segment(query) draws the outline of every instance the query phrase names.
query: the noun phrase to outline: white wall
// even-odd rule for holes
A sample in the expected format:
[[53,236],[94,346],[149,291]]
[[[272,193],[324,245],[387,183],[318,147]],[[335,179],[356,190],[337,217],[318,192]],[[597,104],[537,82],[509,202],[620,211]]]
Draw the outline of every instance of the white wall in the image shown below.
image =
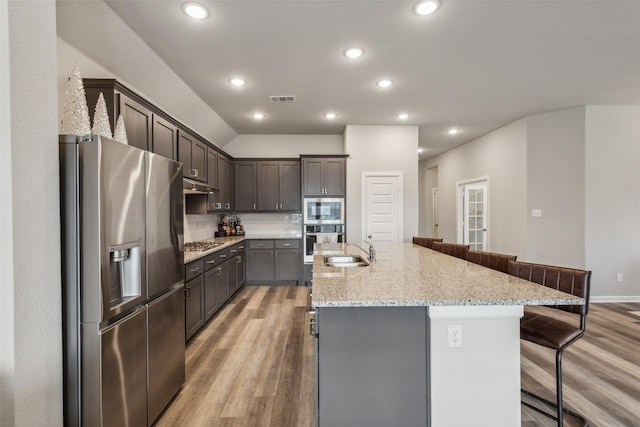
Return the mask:
[[418,196],[418,128],[414,126],[364,126],[348,125],[345,130],[344,145],[344,153],[351,155],[347,160],[347,240],[358,241],[362,239],[361,217],[362,213],[361,203],[362,191],[362,172],[369,171],[403,171],[403,197],[404,201],[403,230],[403,239],[410,242],[412,237],[418,234],[418,211],[419,207]]
[[[592,296],[601,300],[640,300],[640,228],[636,227],[640,213],[640,192],[637,187],[640,182],[640,106],[587,106],[586,111],[586,218],[585,234],[586,238],[586,268],[593,270],[592,283]],[[623,273],[623,283],[616,283],[616,273]]]
[[224,147],[225,152],[236,158],[292,158],[297,157],[301,154],[343,154],[343,135],[248,135],[242,134],[237,136]]
[[[456,242],[457,236],[456,190],[458,182],[485,176],[489,178],[489,250],[511,254],[526,259],[527,251],[527,163],[526,154],[527,120],[522,119],[494,131],[483,137],[449,151],[433,159],[425,161],[425,167],[438,167],[439,209],[439,236],[450,242]],[[429,198],[427,208],[431,210],[431,203]]]
[[[103,1],[57,1],[57,35],[74,48],[75,52],[62,45],[58,73],[63,78],[70,75],[74,62],[78,62],[82,76],[86,78],[95,77],[90,72],[108,70],[111,76],[101,75],[99,77],[115,78],[213,143],[221,147],[236,136],[236,132],[230,127],[200,98],[177,75],[162,59],[131,30]],[[103,68],[96,68],[96,64]]]
[[[1,209],[0,302],[0,425],[5,426],[62,426],[62,338],[59,191],[56,71],[56,2],[52,0],[0,2],[0,49],[2,62],[0,83],[2,88],[0,146],[2,183],[0,187]],[[6,90],[10,85],[10,95]]]
[[[575,108],[535,115],[527,117],[527,202],[528,206],[527,235],[527,261],[583,269],[584,264],[585,233],[585,107]],[[531,217],[531,209],[542,209],[543,217]]]

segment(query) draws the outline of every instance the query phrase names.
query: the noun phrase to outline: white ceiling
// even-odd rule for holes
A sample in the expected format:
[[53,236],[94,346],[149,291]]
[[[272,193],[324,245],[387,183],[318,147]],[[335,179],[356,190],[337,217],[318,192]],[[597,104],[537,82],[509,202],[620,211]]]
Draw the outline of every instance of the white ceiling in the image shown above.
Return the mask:
[[[423,158],[431,157],[527,115],[581,105],[640,105],[640,0],[444,0],[438,13],[423,18],[412,13],[413,2],[374,0],[199,1],[210,9],[211,17],[197,22],[181,12],[182,1],[117,0],[106,2],[167,64],[239,134],[342,134],[345,124],[372,125],[418,124]],[[355,61],[342,56],[343,49],[353,46],[365,48],[365,56]],[[295,95],[294,103],[270,103],[269,95]],[[230,76],[244,76],[249,84],[239,89],[227,84]],[[387,77],[396,83],[386,91],[375,87],[376,79]],[[267,117],[259,123],[250,118],[251,111],[262,110]],[[337,112],[339,118],[328,122],[322,115],[329,110]],[[445,133],[450,126],[462,131],[455,137]],[[395,116],[404,111],[411,117],[402,123]]]

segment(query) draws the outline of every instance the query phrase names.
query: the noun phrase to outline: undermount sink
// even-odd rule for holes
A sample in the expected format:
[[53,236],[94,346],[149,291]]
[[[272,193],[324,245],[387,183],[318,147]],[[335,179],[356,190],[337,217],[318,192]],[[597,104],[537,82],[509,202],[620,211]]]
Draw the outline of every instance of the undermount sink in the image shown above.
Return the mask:
[[358,255],[345,254],[343,255],[334,255],[324,256],[324,261],[326,266],[335,267],[363,267],[369,265],[367,261],[362,257]]

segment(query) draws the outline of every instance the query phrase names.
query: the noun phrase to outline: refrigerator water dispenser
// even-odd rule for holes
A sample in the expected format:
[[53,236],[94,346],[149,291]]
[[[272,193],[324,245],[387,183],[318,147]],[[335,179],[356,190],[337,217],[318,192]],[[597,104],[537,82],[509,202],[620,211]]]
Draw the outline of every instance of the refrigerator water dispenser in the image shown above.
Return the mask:
[[141,297],[141,257],[140,242],[133,242],[135,243],[116,245],[109,248],[110,252],[109,285],[109,296],[110,308],[113,309],[130,301]]

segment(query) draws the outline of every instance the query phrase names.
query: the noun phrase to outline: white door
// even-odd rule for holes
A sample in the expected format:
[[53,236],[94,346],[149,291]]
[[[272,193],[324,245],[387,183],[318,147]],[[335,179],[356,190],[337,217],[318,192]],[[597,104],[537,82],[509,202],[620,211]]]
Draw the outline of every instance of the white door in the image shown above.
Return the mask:
[[401,178],[397,175],[388,175],[384,176],[374,175],[365,175],[365,223],[364,238],[372,242],[397,242],[401,241],[402,212],[401,205]]
[[462,185],[459,193],[463,199],[460,202],[462,209],[459,228],[461,229],[462,239],[461,243],[470,245],[470,249],[479,250],[488,250],[488,201],[488,181],[482,181]]

